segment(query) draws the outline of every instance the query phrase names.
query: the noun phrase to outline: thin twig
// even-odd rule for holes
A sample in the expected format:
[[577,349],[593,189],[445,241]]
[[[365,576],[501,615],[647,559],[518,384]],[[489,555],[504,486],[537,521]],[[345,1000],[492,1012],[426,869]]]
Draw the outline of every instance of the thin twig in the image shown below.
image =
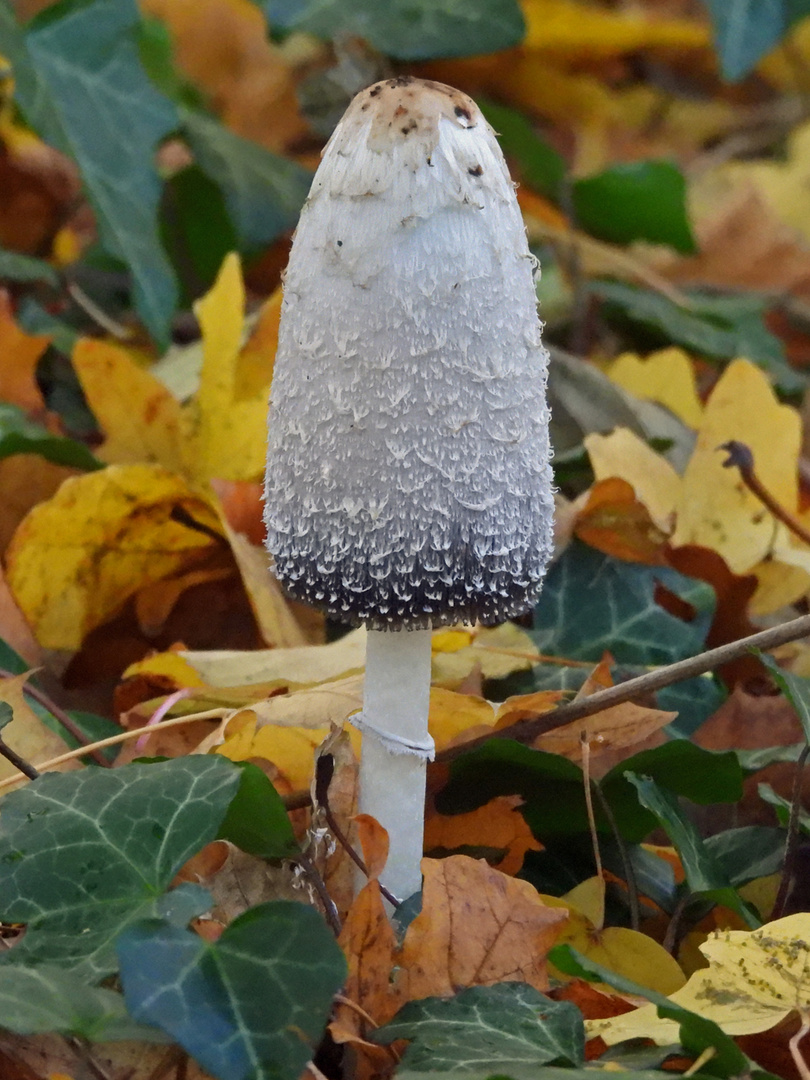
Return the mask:
[[676,904],[671,916],[662,944],[663,948],[673,956],[677,946],[681,920],[685,910],[692,898],[691,892],[684,885],[684,891]]
[[801,1012],[803,1022],[798,1032],[790,1039],[789,1044],[790,1053],[797,1070],[802,1080],[810,1080],[810,1069],[802,1054],[799,1044],[810,1031],[810,1016],[804,1011]]
[[104,331],[120,341],[130,341],[133,337],[133,331],[117,322],[99,307],[75,281],[67,283],[67,292],[78,306]]
[[[216,708],[199,713],[165,720],[153,725],[130,730],[69,752],[41,763],[36,767],[40,773],[47,771],[65,762],[84,756],[93,749],[102,749],[108,746],[117,745],[136,738],[145,733],[149,734],[156,731],[200,720],[213,719],[221,719],[234,710],[222,708]],[[0,781],[0,789],[16,785],[24,780],[25,776],[19,775]]]
[[600,785],[597,781],[594,786],[601,808],[607,820],[617,846],[622,864],[628,893],[628,901],[630,909],[631,929],[638,931],[640,926],[640,903],[638,885],[634,868],[624,840],[621,834],[609,802]]
[[563,705],[538,717],[521,720],[512,725],[492,731],[467,742],[448,747],[436,754],[436,761],[448,762],[494,739],[509,738],[528,745],[540,735],[586,717],[681,681],[707,673],[756,649],[770,649],[810,635],[810,614],[785,623],[644,674],[588,696]]
[[302,869],[317,893],[324,908],[326,917],[336,936],[339,936],[342,928],[339,914],[336,905],[329,894],[324,881],[311,859],[303,853],[299,853],[291,861],[298,864]]
[[[84,746],[88,746],[88,739],[72,718],[45,693],[29,681],[22,686],[23,694],[29,696],[53,715],[71,736]],[[87,753],[100,765],[109,768],[111,764],[99,751],[87,751]],[[16,674],[0,667],[0,678],[14,678]]]
[[766,507],[777,520],[781,521],[785,526],[805,543],[810,545],[810,534],[801,521],[778,502],[757,476],[755,472],[753,453],[746,443],[735,440],[723,444],[717,448],[727,451],[728,457],[723,466],[727,468],[737,467],[744,484]]
[[4,739],[0,735],[0,754],[5,758],[28,779],[36,779],[40,774],[38,769],[31,764],[5,743]]
[[810,744],[806,744],[797,760],[794,778],[783,865],[779,889],[770,920],[778,919],[783,915],[794,876],[800,830],[802,804],[802,784],[804,767],[810,755]]
[[[587,736],[587,732],[582,730],[580,737],[584,794],[597,875],[604,885],[604,876],[593,804],[590,775],[590,746]],[[601,931],[602,926],[596,928]]]

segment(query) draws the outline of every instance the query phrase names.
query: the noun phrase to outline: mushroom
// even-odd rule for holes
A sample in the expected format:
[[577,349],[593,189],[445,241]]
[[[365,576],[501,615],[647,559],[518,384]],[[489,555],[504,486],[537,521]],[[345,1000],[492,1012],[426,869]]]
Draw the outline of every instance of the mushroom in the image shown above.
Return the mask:
[[420,889],[426,762],[434,753],[427,727],[432,628],[462,621],[492,625],[524,612],[535,600],[551,552],[553,507],[546,395],[547,359],[536,309],[535,268],[513,186],[494,133],[471,98],[441,83],[404,76],[381,81],[355,96],[324,150],[294,238],[286,278],[270,408],[265,503],[267,542],[278,576],[291,596],[319,607],[335,620],[368,627],[364,706],[354,721],[363,733],[359,805],[389,830],[390,856],[382,881],[397,896],[406,897]]

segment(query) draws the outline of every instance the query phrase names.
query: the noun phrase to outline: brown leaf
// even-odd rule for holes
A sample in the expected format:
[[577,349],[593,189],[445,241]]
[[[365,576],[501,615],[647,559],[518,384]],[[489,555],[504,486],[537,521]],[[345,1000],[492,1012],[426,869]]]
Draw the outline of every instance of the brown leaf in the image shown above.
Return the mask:
[[[356,848],[359,842],[354,822],[358,798],[358,762],[347,731],[335,729],[326,738],[316,751],[316,759],[328,753],[333,759],[333,771],[328,787],[327,796],[331,813],[349,843]],[[351,908],[358,886],[359,871],[341,844],[337,842],[331,855],[325,845],[319,845],[312,857],[340,914],[343,919]],[[313,826],[326,826],[325,816],[317,809],[313,815]],[[316,804],[313,779],[313,805]]]
[[398,961],[400,969],[397,984],[404,1002],[430,996],[449,996],[466,987],[510,980],[526,982],[542,991],[549,987],[545,958],[567,916],[566,910],[547,907],[531,884],[509,877],[481,862],[459,854],[443,860],[424,859],[421,864],[424,878],[422,910],[409,927]]
[[575,526],[575,535],[592,547],[616,558],[653,565],[664,564],[663,547],[667,537],[654,523],[647,507],[637,499],[632,485],[616,476],[597,482],[591,489],[586,504],[579,514]]

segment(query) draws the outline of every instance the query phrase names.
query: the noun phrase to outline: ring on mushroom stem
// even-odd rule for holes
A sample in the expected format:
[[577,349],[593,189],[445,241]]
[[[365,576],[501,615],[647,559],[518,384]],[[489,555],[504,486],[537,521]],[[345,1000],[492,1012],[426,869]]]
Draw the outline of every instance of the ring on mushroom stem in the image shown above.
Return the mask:
[[535,600],[551,552],[553,507],[546,395],[547,354],[542,345],[534,287],[534,267],[515,193],[495,135],[472,100],[450,86],[406,76],[379,82],[356,96],[327,144],[295,235],[288,266],[270,408],[265,520],[276,573],[292,596],[316,605],[337,620],[368,626],[361,774],[361,808],[389,829],[391,855],[382,879],[391,891],[404,897],[419,889],[425,769],[429,745],[430,628],[463,621],[493,624],[524,612]]

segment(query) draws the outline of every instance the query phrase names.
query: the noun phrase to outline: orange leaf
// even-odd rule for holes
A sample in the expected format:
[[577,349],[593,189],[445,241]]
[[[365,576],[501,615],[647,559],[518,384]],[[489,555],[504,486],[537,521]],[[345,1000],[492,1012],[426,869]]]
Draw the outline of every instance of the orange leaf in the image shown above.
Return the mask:
[[507,980],[524,981],[542,991],[549,987],[545,958],[567,916],[566,910],[547,908],[531,884],[506,876],[483,862],[460,855],[441,860],[423,859],[423,909],[409,927],[398,961],[400,969],[398,985],[405,1001],[431,996],[451,996],[463,987],[492,984]]
[[598,482],[591,488],[587,502],[576,521],[575,534],[591,547],[620,559],[652,565],[662,565],[665,561],[662,549],[667,537],[655,524],[646,506],[637,499],[633,486],[623,479],[612,477]]
[[378,878],[384,869],[389,851],[389,839],[387,830],[371,815],[363,813],[355,815],[354,819],[369,879],[374,880]]
[[44,414],[45,404],[35,378],[35,370],[39,359],[51,339],[46,335],[28,335],[18,327],[14,320],[10,298],[6,290],[0,290],[0,365],[0,401],[16,405],[29,413]]
[[428,814],[425,827],[425,848],[426,852],[449,851],[458,848],[474,846],[501,850],[505,853],[498,864],[493,863],[496,869],[508,875],[515,875],[521,868],[527,850],[541,850],[541,846],[534,837],[519,810],[520,798],[513,796],[499,796],[474,811],[446,816],[434,812]]

